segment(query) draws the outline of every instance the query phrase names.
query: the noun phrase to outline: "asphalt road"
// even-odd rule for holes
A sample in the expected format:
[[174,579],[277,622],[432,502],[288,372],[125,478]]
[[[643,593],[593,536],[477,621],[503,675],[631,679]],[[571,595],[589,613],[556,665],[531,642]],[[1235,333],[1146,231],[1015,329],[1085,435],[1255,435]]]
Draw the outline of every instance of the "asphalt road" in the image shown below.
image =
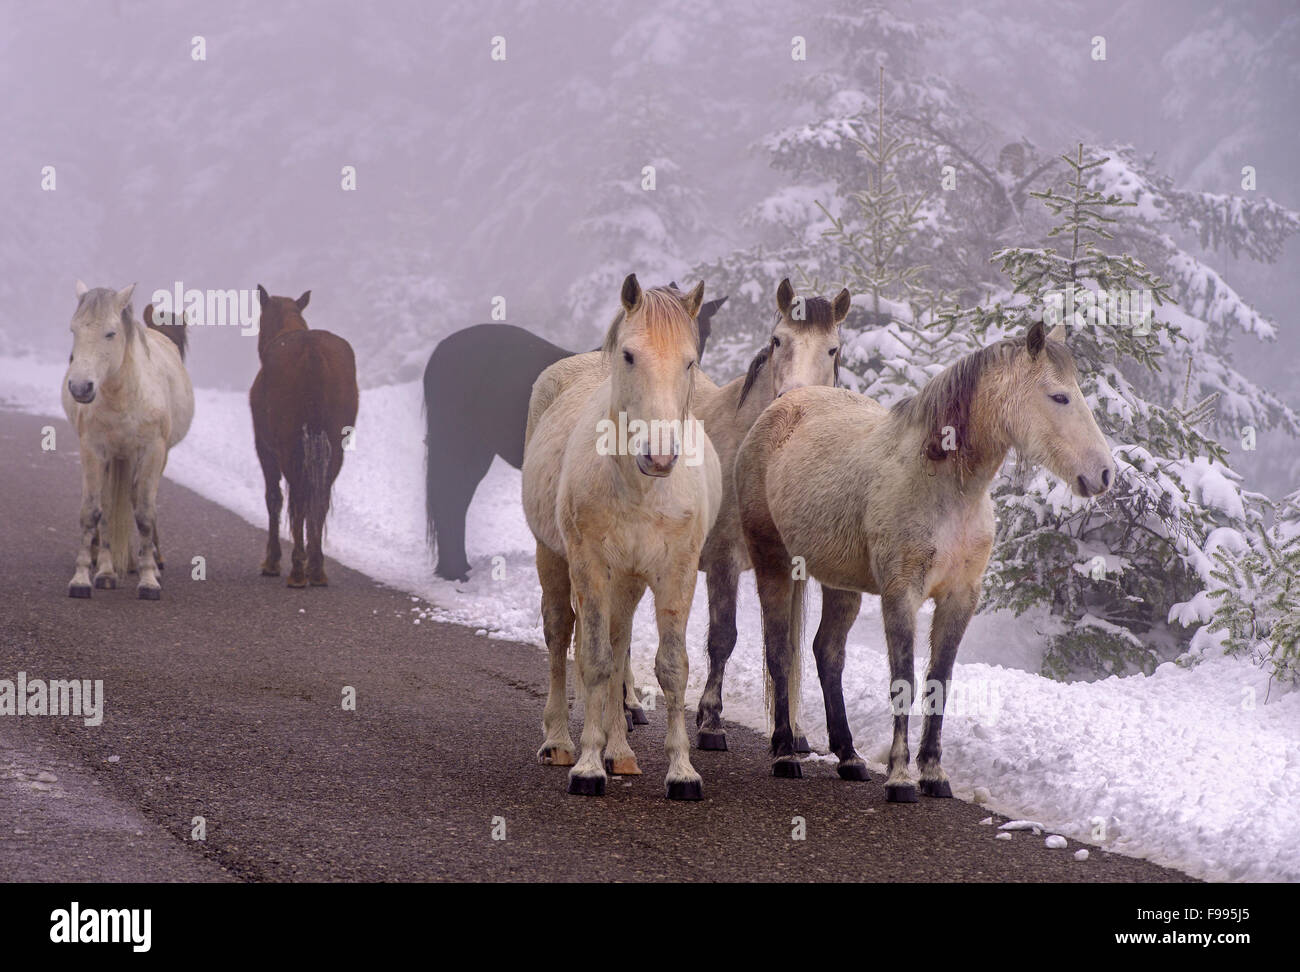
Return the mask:
[[[411,622],[411,597],[329,561],[330,588],[293,590],[257,572],[265,537],[245,520],[167,480],[160,491],[160,533],[167,562],[161,602],[138,601],[132,584],[79,601],[66,596],[77,544],[80,474],[74,436],[66,422],[0,410],[0,677],[103,679],[106,698],[103,724],[92,728],[73,718],[0,716],[0,880],[349,881],[353,880],[596,881],[1180,881],[1183,874],[1093,848],[1087,862],[1027,832],[999,841],[984,809],[954,799],[886,804],[880,778],[862,784],[839,781],[831,764],[807,764],[802,781],[772,779],[762,737],[729,725],[730,752],[692,754],[705,785],[705,801],[690,805],[664,800],[663,709],[631,737],[645,775],[630,782],[614,779],[604,799],[567,796],[565,770],[536,764],[548,661],[538,648],[480,637],[458,626]],[[42,453],[40,428],[57,427],[60,450]],[[188,565],[194,555],[206,557],[207,580],[192,581]],[[340,705],[345,685],[356,688],[356,712]],[[206,840],[191,839],[196,815],[206,819]],[[806,840],[792,840],[795,816],[806,821]]]

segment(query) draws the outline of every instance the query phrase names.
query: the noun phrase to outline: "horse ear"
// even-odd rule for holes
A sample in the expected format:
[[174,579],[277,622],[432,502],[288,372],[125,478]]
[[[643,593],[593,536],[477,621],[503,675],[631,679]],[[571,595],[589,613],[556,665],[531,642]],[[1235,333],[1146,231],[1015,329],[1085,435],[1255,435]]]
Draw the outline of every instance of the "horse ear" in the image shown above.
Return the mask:
[[308,305],[312,291],[308,290],[303,293],[297,300],[295,303],[299,311],[302,312]]
[[848,289],[844,287],[835,298],[832,305],[833,317],[834,323],[838,324],[844,320],[848,314],[851,308],[851,295]]
[[679,290],[678,284],[674,279],[669,283],[668,287],[674,290]]
[[784,315],[788,315],[795,293],[789,279],[786,278],[781,281],[777,291],[777,305],[780,312]]
[[707,341],[711,331],[710,313],[705,315],[710,305],[706,304],[702,309],[697,319],[697,326],[699,337],[697,353],[697,361],[702,359]]
[[1046,330],[1043,322],[1040,320],[1034,322],[1029,328],[1026,339],[1026,345],[1031,358],[1036,357],[1043,349],[1046,338]]
[[270,296],[264,287],[258,283],[257,288],[260,306],[264,307],[270,302]]
[[116,292],[115,297],[116,304],[119,311],[126,309],[130,304],[131,300],[136,284],[132,284]]
[[1063,323],[1058,323],[1047,335],[1047,339],[1063,343],[1067,340],[1067,334],[1066,329]]
[[704,282],[702,279],[683,299],[683,304],[689,315],[693,318],[698,318],[699,313],[703,303],[704,287]]
[[75,290],[78,300],[87,293],[89,289],[85,283],[78,278],[75,283]]
[[639,306],[642,296],[641,288],[635,274],[631,273],[625,278],[621,290],[621,301],[625,312],[630,314]]

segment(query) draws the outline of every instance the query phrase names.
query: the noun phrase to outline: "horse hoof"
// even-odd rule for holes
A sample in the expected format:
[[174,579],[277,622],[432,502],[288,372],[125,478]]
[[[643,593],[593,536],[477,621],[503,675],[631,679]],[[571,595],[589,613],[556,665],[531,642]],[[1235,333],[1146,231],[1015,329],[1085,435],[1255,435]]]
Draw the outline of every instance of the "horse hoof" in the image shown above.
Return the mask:
[[887,802],[896,803],[914,803],[918,802],[916,787],[910,783],[904,784],[887,784],[885,788]]
[[462,568],[444,568],[440,564],[435,570],[435,575],[444,580],[455,582],[464,582],[469,580],[469,565]]
[[540,762],[546,765],[563,766],[572,766],[576,761],[573,751],[552,747],[543,747],[537,754]]
[[840,778],[847,781],[868,781],[869,777],[866,765],[862,760],[848,760],[840,763],[837,767],[837,773]]
[[276,577],[280,576],[280,568],[278,564],[274,565],[268,565],[264,562],[260,567],[260,572],[261,576],[272,576]]
[[643,775],[634,756],[615,759],[605,759],[604,764],[608,775],[628,776]]
[[640,706],[634,706],[629,709],[631,718],[633,724],[638,725],[649,725],[650,721],[644,709]]
[[703,751],[727,751],[727,744],[725,731],[713,731],[700,729],[697,735],[697,744],[699,749]]
[[287,587],[299,589],[307,587],[307,581],[305,576],[295,576],[291,574],[288,578],[286,582]]
[[92,597],[92,590],[91,586],[82,584],[74,584],[69,586],[68,593],[69,597],[76,598],[88,599]]
[[668,781],[666,789],[667,798],[671,800],[694,801],[699,801],[703,799],[701,780],[682,780],[680,781]]
[[94,578],[94,586],[96,589],[107,590],[116,589],[117,583],[115,576],[108,574],[99,575]]
[[625,710],[626,731],[631,733],[634,729],[634,720],[631,712]]
[[793,745],[794,751],[798,754],[810,754],[812,750],[805,735],[800,734],[794,738]]
[[802,770],[799,761],[791,757],[783,757],[774,761],[772,765],[772,773],[774,777],[785,779],[802,779]]
[[952,793],[949,780],[928,780],[923,778],[920,782],[920,790],[921,794],[931,797],[940,798],[952,798]]
[[150,587],[142,586],[138,588],[138,598],[142,600],[151,600],[155,601],[160,600],[161,594],[161,589],[157,587]]
[[326,576],[322,574],[322,575],[311,577],[309,582],[311,586],[322,587],[328,586],[328,580]]
[[594,796],[605,796],[606,779],[604,776],[583,776],[569,775],[568,792],[573,795]]

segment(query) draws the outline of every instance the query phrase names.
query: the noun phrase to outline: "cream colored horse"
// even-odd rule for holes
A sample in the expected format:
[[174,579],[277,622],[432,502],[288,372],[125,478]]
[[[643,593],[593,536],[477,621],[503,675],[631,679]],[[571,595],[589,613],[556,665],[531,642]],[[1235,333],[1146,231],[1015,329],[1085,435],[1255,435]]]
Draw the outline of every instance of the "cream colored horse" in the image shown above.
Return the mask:
[[[707,641],[709,672],[697,709],[698,745],[701,750],[724,750],[728,747],[721,721],[723,672],[737,640],[736,609],[739,575],[751,566],[741,529],[734,474],[735,457],[752,424],[772,401],[796,389],[812,385],[835,386],[840,354],[839,326],[850,310],[851,294],[844,288],[832,299],[798,296],[787,278],[778,287],[776,320],[767,346],[753,359],[746,375],[700,395],[696,412],[718,453],[723,473],[723,500],[719,516],[703,550],[700,567],[706,574],[709,614]],[[808,742],[798,724],[799,663],[792,665],[789,707],[796,752],[809,752]]]
[[[539,760],[556,765],[570,765],[569,792],[601,796],[608,772],[634,775],[640,772],[628,743],[622,704],[624,675],[634,611],[647,586],[653,591],[659,636],[656,670],[667,708],[668,798],[701,800],[702,780],[690,763],[684,711],[687,664],[685,637],[700,551],[718,513],[722,478],[715,451],[690,410],[697,369],[698,337],[695,321],[703,296],[703,283],[686,295],[667,287],[644,292],[631,274],[621,288],[622,311],[610,328],[601,352],[609,362],[604,376],[578,367],[572,381],[548,399],[548,408],[531,407],[523,467],[523,506],[536,540],[544,629],[550,657],[550,681]],[[585,701],[582,747],[576,762],[568,722],[565,661],[576,623],[577,663]]]
[[802,557],[809,575],[822,583],[823,614],[813,645],[822,686],[831,749],[839,758],[838,774],[845,779],[867,779],[865,765],[854,749],[841,689],[845,642],[865,592],[880,595],[890,666],[894,724],[885,794],[891,802],[915,802],[917,790],[909,771],[908,716],[915,694],[913,650],[916,611],[927,598],[935,601],[923,731],[917,760],[922,794],[951,797],[949,782],[940,765],[942,714],[959,642],[975,609],[995,530],[989,487],[1010,448],[1063,478],[1079,496],[1096,496],[1109,488],[1115,471],[1110,451],[1078,386],[1075,367],[1059,327],[1049,338],[1041,322],[1032,325],[1024,341],[1005,340],[968,355],[930,381],[919,394],[890,410],[865,397],[842,389],[804,388],[781,397],[758,419],[740,448],[735,471],[742,525],[757,576],[767,662],[773,685],[773,771],[776,776],[799,777],[787,709],[790,633],[801,609],[791,577],[793,558]]
[[[700,568],[707,575],[709,612],[708,645],[709,673],[697,712],[699,749],[726,750],[726,738],[721,722],[723,673],[736,641],[736,604],[739,575],[750,566],[740,525],[733,474],[734,458],[744,437],[761,412],[778,396],[805,385],[834,385],[838,377],[839,327],[851,307],[851,296],[845,288],[832,301],[822,297],[799,297],[787,278],[777,287],[776,319],[768,342],[752,361],[746,374],[720,387],[700,371],[695,382],[694,411],[718,454],[722,477],[722,500],[718,516],[702,551]],[[527,442],[538,419],[560,392],[577,382],[594,389],[608,374],[607,356],[597,350],[562,359],[543,371],[534,386],[526,435]],[[808,744],[798,725],[797,665],[792,671],[791,720],[795,727],[795,751],[808,752]],[[630,662],[625,662],[624,698],[630,711],[628,719],[637,722],[638,696]]]
[[[71,597],[90,598],[92,589],[91,566],[96,568],[92,586],[111,590],[133,564],[139,569],[138,597],[155,601],[162,593],[158,575],[156,493],[169,451],[188,432],[194,409],[193,389],[175,342],[135,321],[131,301],[135,284],[116,292],[106,288],[89,289],[79,280],[76,287],[78,302],[71,324],[73,347],[62,391],[63,408],[79,437],[83,483],[81,515],[81,544],[69,590]],[[99,538],[97,562],[91,549]],[[139,542],[131,549],[133,527]]]

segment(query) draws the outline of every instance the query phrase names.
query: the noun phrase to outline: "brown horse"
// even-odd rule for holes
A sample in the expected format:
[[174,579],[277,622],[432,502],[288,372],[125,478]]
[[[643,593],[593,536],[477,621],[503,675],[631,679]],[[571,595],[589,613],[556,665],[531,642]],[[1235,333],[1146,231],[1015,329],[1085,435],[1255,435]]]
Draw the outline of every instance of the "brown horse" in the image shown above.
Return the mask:
[[[291,587],[323,586],[329,583],[323,567],[322,536],[333,484],[343,463],[344,437],[354,429],[359,398],[353,349],[346,340],[327,331],[309,330],[302,313],[310,298],[310,290],[296,300],[271,296],[258,285],[261,313],[257,345],[261,366],[250,391],[256,450],[264,472],[268,518],[268,542],[261,572],[268,577],[280,575],[279,525],[283,499],[279,482],[282,475],[289,487],[289,515],[293,539],[292,568],[286,583]],[[307,532],[307,545],[304,553],[304,524]]]

